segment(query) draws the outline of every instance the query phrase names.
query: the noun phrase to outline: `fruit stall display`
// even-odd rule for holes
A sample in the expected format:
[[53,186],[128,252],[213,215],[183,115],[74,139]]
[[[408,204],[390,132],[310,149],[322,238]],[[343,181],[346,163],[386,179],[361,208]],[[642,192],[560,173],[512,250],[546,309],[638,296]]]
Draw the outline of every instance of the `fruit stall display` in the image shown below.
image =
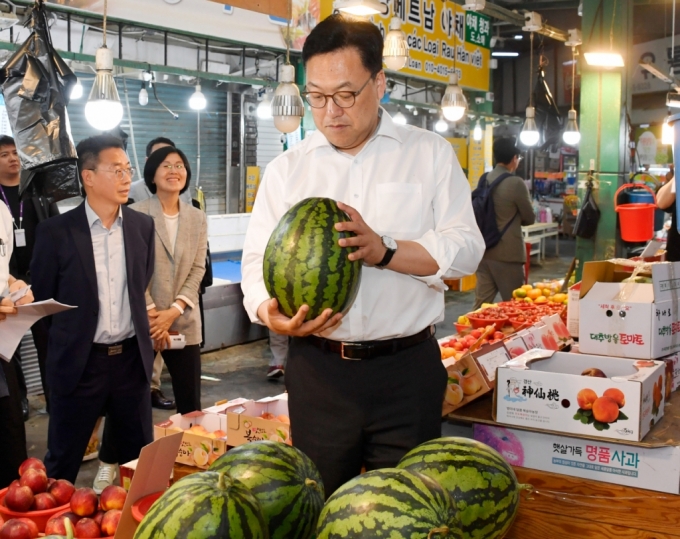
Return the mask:
[[47,478],[46,470],[43,462],[36,458],[29,458],[21,464],[19,471],[20,479],[16,480],[4,491],[0,491],[0,539],[33,539],[42,534],[63,536],[67,535],[66,518],[72,523],[74,538],[85,539],[103,537],[112,537],[115,533],[121,516],[127,493],[122,487],[113,485],[105,488],[99,498],[92,488],[76,488],[68,480]]

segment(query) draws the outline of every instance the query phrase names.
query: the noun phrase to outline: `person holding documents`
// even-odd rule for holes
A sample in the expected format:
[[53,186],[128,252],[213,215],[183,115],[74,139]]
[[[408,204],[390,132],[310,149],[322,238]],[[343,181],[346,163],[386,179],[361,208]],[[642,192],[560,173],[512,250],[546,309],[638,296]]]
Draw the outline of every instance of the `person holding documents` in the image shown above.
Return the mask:
[[[0,357],[0,432],[3,440],[2,447],[3,456],[0,460],[0,489],[7,487],[13,480],[18,478],[18,466],[27,458],[25,429],[24,425],[20,391],[14,357],[9,362]],[[0,201],[0,340],[3,333],[3,323],[7,317],[17,314],[15,306],[33,302],[33,295],[24,282],[16,279],[9,274],[9,261],[13,252],[14,238],[11,214],[4,202]],[[12,293],[24,295],[14,303]]]
[[145,293],[154,271],[155,233],[153,218],[125,207],[134,173],[120,139],[109,135],[100,135],[83,140],[77,145],[78,169],[87,200],[76,208],[39,224],[36,231],[36,242],[31,264],[32,286],[37,300],[52,299],[77,308],[53,315],[49,321],[49,341],[46,367],[50,396],[50,417],[48,431],[48,447],[45,463],[49,477],[60,478],[75,482],[86,447],[98,418],[105,413],[110,421],[121,463],[138,458],[141,449],[153,439],[149,386],[154,358]]

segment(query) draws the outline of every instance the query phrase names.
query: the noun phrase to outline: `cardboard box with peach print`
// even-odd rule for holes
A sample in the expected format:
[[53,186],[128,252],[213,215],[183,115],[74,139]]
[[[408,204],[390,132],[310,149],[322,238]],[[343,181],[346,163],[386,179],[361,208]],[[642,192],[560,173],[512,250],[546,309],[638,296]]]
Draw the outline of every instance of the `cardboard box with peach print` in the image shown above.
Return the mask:
[[206,469],[220,456],[227,451],[227,418],[223,415],[196,411],[189,414],[176,414],[161,423],[154,425],[154,440],[177,433],[182,432],[183,436],[181,444],[177,454],[176,462]]
[[664,412],[665,363],[661,361],[619,358],[533,349],[499,367],[497,371],[497,389],[494,396],[494,419],[500,423],[558,432],[630,441],[640,441],[661,418]]

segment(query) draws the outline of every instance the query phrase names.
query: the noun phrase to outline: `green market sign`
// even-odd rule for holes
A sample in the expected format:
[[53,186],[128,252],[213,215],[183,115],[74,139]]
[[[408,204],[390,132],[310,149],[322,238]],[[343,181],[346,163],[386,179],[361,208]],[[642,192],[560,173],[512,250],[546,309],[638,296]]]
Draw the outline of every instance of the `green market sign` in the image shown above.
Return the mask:
[[474,12],[469,11],[465,13],[465,41],[469,43],[490,49],[491,29],[490,19],[488,16]]

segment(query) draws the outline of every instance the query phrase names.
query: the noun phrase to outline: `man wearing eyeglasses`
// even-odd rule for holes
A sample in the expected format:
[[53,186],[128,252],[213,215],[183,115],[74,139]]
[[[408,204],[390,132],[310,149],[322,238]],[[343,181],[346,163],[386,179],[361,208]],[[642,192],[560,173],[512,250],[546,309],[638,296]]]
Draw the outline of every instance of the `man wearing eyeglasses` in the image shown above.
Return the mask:
[[117,445],[117,453],[122,463],[137,458],[142,447],[152,440],[151,406],[149,389],[154,353],[149,331],[145,292],[154,269],[154,227],[152,218],[125,207],[134,173],[120,140],[113,136],[103,135],[84,140],[77,147],[79,173],[87,198],[79,207],[39,225],[36,232],[36,244],[32,261],[33,289],[36,300],[53,299],[78,308],[54,315],[49,322],[49,344],[47,360],[47,377],[51,392],[48,449],[45,462],[49,476],[75,481],[82,458],[98,417],[107,413]]
[[[473,274],[485,248],[472,211],[469,186],[450,144],[434,133],[410,126],[398,126],[380,106],[387,82],[382,67],[383,38],[371,22],[355,22],[334,14],[320,23],[307,38],[303,51],[307,77],[305,99],[311,107],[317,131],[268,165],[255,204],[243,250],[243,276],[244,304],[252,320],[267,325],[271,330],[292,336],[285,375],[294,443],[320,468],[327,496],[362,470],[394,466],[409,449],[441,434],[441,410],[447,379],[432,327],[444,318],[444,278]],[[305,323],[306,305],[291,320],[279,312],[276,299],[270,299],[263,282],[263,254],[271,233],[288,208],[307,197],[327,197],[337,200],[352,222],[336,224],[336,229],[354,232],[355,238],[340,240],[340,245],[358,247],[349,257],[364,263],[358,296],[346,314],[331,315],[330,308],[316,319]]]

